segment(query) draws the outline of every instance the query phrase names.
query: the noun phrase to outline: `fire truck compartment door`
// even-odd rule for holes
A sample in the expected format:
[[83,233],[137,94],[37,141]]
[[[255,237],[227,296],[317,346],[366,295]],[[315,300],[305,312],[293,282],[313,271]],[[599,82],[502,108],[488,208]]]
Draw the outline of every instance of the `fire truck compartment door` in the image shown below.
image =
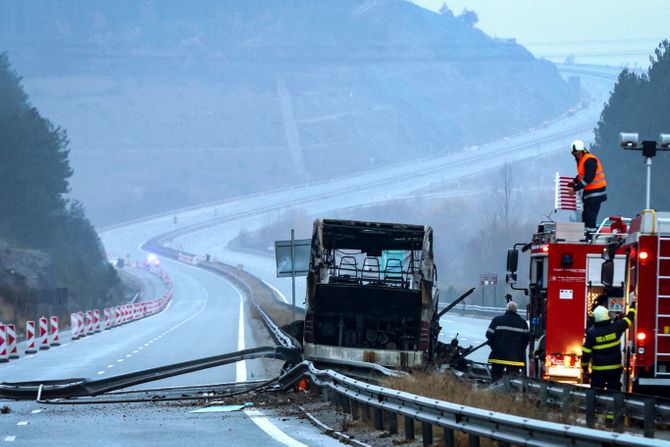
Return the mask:
[[[588,257],[587,270],[587,282],[594,286],[602,286],[601,279],[601,270],[603,262],[602,257],[593,255]],[[626,260],[624,255],[617,255],[614,260],[614,278],[613,285],[623,285],[625,281],[625,264]]]

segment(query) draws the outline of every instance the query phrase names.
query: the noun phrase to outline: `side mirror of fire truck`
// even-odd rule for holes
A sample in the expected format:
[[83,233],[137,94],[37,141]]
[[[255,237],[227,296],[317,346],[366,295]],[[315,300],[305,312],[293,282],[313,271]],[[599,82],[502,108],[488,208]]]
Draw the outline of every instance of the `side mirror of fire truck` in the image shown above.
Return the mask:
[[518,268],[518,259],[519,253],[517,249],[509,249],[507,253],[507,262],[506,266],[507,272],[512,273],[510,274],[515,274]]
[[608,287],[612,287],[614,279],[614,260],[609,259],[602,263],[601,272],[601,282],[604,286]]

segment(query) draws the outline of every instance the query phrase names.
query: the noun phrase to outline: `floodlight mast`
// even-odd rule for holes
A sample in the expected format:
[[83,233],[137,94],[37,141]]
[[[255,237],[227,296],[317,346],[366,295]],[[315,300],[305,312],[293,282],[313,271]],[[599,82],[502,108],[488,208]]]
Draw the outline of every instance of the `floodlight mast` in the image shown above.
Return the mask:
[[663,133],[659,135],[659,141],[642,141],[640,146],[639,133],[625,133],[623,132],[619,134],[620,140],[620,146],[627,150],[640,150],[645,158],[645,163],[647,168],[646,185],[646,209],[651,209],[650,201],[651,189],[651,173],[652,159],[658,150],[665,151],[670,150],[670,134],[665,134]]

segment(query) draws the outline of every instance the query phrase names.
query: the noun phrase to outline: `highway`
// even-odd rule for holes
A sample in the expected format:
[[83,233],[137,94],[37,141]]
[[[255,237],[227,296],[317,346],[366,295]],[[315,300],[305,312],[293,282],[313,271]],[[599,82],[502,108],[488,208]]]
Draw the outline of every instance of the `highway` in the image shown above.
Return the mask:
[[[275,280],[273,259],[262,255],[232,250],[226,246],[241,230],[254,231],[292,207],[300,207],[314,217],[341,208],[370,204],[490,170],[505,163],[563,150],[568,142],[577,138],[587,140],[598,117],[603,99],[611,87],[613,70],[604,69],[594,74],[582,74],[582,84],[594,98],[589,106],[544,127],[473,149],[442,157],[418,160],[317,184],[302,185],[153,216],[113,227],[100,233],[108,253],[113,256],[129,255],[138,260],[146,255],[138,249],[147,239],[171,230],[207,222],[211,224],[175,239],[171,245],[199,254],[208,253],[225,262],[238,265],[276,287],[279,293],[290,299],[290,282]],[[31,356],[0,365],[0,381],[12,381],[105,376],[272,343],[261,324],[251,318],[239,291],[221,277],[194,267],[162,259],[161,266],[173,279],[175,291],[171,305],[160,314]],[[261,412],[191,413],[194,407],[178,405],[120,404],[100,406],[47,405],[34,402],[9,402],[10,414],[0,415],[0,442],[22,445],[43,445],[46,439],[58,445],[206,445],[224,443],[239,445],[341,445],[300,419],[284,417],[264,407]],[[268,378],[277,372],[276,362],[249,361],[145,385],[151,387],[230,382]],[[488,321],[447,314],[443,319],[443,341],[458,333],[462,345],[476,344],[482,340]],[[485,360],[487,353],[481,349],[474,359]],[[304,295],[304,288],[299,288],[299,297]],[[177,214],[178,224],[172,223]]]

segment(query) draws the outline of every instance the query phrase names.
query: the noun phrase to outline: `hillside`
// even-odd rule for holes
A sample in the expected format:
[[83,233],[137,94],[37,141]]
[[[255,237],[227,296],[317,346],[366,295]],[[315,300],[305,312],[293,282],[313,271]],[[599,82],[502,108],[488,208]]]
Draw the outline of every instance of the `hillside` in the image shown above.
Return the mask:
[[563,113],[577,102],[579,92],[561,78],[552,63],[540,60],[512,41],[491,38],[473,26],[473,22],[446,11],[439,15],[402,0],[274,1],[203,1],[191,2],[147,0],[140,3],[133,1],[74,0],[49,3],[0,1],[10,14],[0,15],[0,48],[6,48],[16,68],[24,74],[26,87],[39,108],[69,129],[74,195],[85,203],[94,222],[103,224],[176,207],[298,182],[317,180],[450,151],[514,133]]

